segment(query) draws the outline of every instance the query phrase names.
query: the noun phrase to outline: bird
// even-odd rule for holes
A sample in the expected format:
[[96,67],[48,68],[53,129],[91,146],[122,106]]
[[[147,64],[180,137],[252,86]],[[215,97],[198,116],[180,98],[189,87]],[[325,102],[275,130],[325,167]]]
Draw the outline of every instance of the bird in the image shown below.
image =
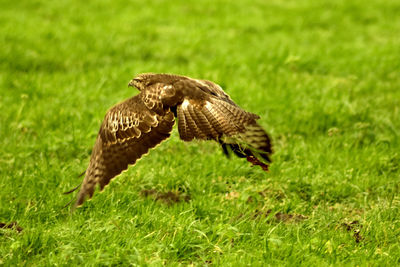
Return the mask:
[[219,85],[211,81],[191,78],[186,76],[171,74],[144,73],[136,75],[127,86],[135,87],[140,93],[110,108],[107,112],[102,123],[92,150],[88,167],[84,173],[83,183],[67,193],[71,193],[80,187],[74,207],[80,206],[89,198],[93,196],[97,184],[101,191],[113,179],[148,152],[169,137],[176,121],[180,138],[184,141],[201,140],[213,140],[221,145],[224,153],[229,156],[231,152],[242,158],[246,158],[253,165],[257,165],[267,172],[271,160],[272,148],[271,139],[266,132],[257,122],[260,117],[239,107]]

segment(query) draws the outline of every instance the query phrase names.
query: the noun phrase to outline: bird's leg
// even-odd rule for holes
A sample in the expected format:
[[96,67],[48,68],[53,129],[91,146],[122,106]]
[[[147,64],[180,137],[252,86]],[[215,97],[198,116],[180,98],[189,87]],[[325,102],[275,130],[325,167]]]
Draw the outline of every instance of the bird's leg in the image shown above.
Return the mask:
[[249,161],[254,166],[258,165],[259,166],[265,171],[269,171],[269,166],[266,164],[257,159],[255,156],[251,155],[246,157],[247,161]]

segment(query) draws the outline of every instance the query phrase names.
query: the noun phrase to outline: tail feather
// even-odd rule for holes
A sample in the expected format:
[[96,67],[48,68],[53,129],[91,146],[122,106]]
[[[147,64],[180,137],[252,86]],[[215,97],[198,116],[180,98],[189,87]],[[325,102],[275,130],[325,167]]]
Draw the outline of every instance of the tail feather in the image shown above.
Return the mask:
[[246,130],[242,133],[231,137],[224,137],[219,140],[225,153],[227,150],[227,146],[237,156],[241,158],[245,158],[254,165],[258,165],[265,170],[269,169],[268,168],[268,163],[272,162],[270,156],[272,152],[271,140],[263,128],[256,123],[246,126]]

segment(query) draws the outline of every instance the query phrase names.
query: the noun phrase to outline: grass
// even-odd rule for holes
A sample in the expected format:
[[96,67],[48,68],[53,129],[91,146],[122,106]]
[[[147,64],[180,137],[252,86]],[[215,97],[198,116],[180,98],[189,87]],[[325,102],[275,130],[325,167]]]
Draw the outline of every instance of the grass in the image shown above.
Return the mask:
[[[2,1],[0,11],[0,223],[16,222],[23,230],[3,227],[0,231],[0,265],[179,265],[328,265],[391,266],[400,264],[400,110],[400,25],[399,21],[400,3],[394,0],[380,1],[343,0],[201,1],[95,1]],[[78,176],[87,166],[90,152],[103,116],[110,106],[136,93],[126,85],[135,74],[148,71],[174,73],[212,80],[220,84],[239,105],[261,116],[260,122],[273,137],[275,152],[270,172],[266,173],[237,158],[227,159],[215,143],[182,143],[175,128],[172,137],[112,182],[103,193],[96,193],[94,198],[72,214],[62,207],[72,198],[61,194],[80,183]]]

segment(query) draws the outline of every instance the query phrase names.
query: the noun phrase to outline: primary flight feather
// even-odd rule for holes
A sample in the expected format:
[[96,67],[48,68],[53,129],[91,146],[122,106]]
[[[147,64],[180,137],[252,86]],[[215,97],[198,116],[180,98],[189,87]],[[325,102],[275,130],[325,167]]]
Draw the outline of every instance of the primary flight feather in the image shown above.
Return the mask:
[[182,140],[189,141],[194,139],[207,140],[214,140],[220,143],[226,154],[228,154],[228,149],[232,150],[237,156],[246,158],[252,164],[261,166],[264,170],[268,170],[268,164],[272,152],[270,139],[268,135],[256,121],[260,117],[242,109],[232,101],[220,86],[210,81],[194,79],[180,75],[144,73],[135,77],[128,85],[137,88],[141,93],[111,108],[107,113],[101,125],[76,203],[77,206],[81,205],[87,197],[92,198],[97,183],[101,190],[116,176],[133,164],[151,149],[169,137],[177,117],[179,135]]

